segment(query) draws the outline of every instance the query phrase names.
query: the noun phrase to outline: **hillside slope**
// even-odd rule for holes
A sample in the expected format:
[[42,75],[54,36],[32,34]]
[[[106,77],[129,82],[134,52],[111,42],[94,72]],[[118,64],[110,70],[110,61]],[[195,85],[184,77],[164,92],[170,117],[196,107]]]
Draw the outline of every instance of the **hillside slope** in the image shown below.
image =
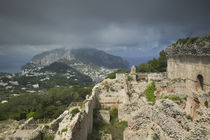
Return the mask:
[[62,49],[57,49],[45,52],[44,52],[33,57],[32,60],[25,65],[21,68],[22,72],[26,73],[29,72],[36,72],[44,67],[48,66],[53,63],[56,62],[60,62],[64,63],[82,73],[89,76],[95,81],[97,81],[105,77],[106,77],[107,74],[111,72],[115,69],[127,69],[129,65],[127,61],[118,56],[114,56],[102,51],[95,49],[82,48],[80,49],[71,49],[73,50],[67,49]]

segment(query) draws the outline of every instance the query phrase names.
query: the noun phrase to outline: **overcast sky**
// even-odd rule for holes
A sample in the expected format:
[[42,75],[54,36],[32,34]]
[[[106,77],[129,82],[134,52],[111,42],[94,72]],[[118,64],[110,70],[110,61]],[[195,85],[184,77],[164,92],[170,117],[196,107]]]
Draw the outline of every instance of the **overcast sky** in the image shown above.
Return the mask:
[[154,57],[158,56],[159,51],[165,48],[179,38],[198,36],[210,35],[210,0],[0,0],[0,71],[5,71],[12,72],[16,71],[25,63],[31,59],[34,55],[44,51],[62,47],[71,48],[86,47],[97,48],[113,54],[125,57]]

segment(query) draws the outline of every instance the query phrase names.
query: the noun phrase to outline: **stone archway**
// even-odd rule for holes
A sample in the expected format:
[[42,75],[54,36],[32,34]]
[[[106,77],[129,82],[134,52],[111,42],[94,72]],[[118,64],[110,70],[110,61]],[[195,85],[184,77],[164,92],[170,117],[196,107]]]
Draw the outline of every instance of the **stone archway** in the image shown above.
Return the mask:
[[200,74],[198,75],[197,76],[198,87],[203,90],[204,88],[204,79],[202,75]]

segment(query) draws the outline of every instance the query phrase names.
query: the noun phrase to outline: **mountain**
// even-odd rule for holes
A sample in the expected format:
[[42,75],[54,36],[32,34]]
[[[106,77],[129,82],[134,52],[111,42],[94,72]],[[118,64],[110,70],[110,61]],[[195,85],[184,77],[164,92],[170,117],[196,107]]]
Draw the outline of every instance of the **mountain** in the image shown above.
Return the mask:
[[126,69],[128,68],[128,62],[124,60],[120,57],[119,56],[115,56],[108,54],[103,51],[98,50],[96,49],[92,49],[82,48],[80,49],[73,49],[72,51],[72,55],[73,53],[74,57],[86,63],[90,63],[94,64],[98,66],[101,66],[113,69],[117,68]]
[[67,65],[73,68],[81,73],[89,76],[95,81],[101,80],[101,79],[106,77],[107,74],[112,72],[116,69],[127,69],[129,66],[128,62],[120,57],[111,55],[105,52],[100,50],[87,48],[73,49],[66,49],[62,48],[60,49],[56,49],[49,51],[44,52],[33,57],[32,60],[22,67],[21,69],[23,73],[33,72],[37,72],[47,66],[55,62],[59,62]]

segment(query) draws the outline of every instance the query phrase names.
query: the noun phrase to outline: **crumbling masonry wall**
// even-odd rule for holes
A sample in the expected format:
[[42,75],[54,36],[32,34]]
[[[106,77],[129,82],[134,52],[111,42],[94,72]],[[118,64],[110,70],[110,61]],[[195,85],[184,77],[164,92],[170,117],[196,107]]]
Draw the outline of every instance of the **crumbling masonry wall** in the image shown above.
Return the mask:
[[186,87],[193,92],[194,91],[198,91],[200,88],[201,90],[200,84],[198,79],[198,75],[201,75],[203,78],[203,88],[202,90],[206,91],[210,91],[210,57],[205,56],[207,57],[189,56],[179,56],[171,58],[168,59],[168,63],[167,70],[168,78],[172,79],[177,78],[181,78],[186,79]]
[[92,132],[93,122],[93,111],[96,106],[98,101],[97,96],[98,93],[97,86],[95,86],[92,91],[92,93],[90,97],[86,100],[85,107],[84,111],[79,113],[77,120],[75,124],[72,128],[71,133],[71,140],[87,140],[87,138],[88,134]]

